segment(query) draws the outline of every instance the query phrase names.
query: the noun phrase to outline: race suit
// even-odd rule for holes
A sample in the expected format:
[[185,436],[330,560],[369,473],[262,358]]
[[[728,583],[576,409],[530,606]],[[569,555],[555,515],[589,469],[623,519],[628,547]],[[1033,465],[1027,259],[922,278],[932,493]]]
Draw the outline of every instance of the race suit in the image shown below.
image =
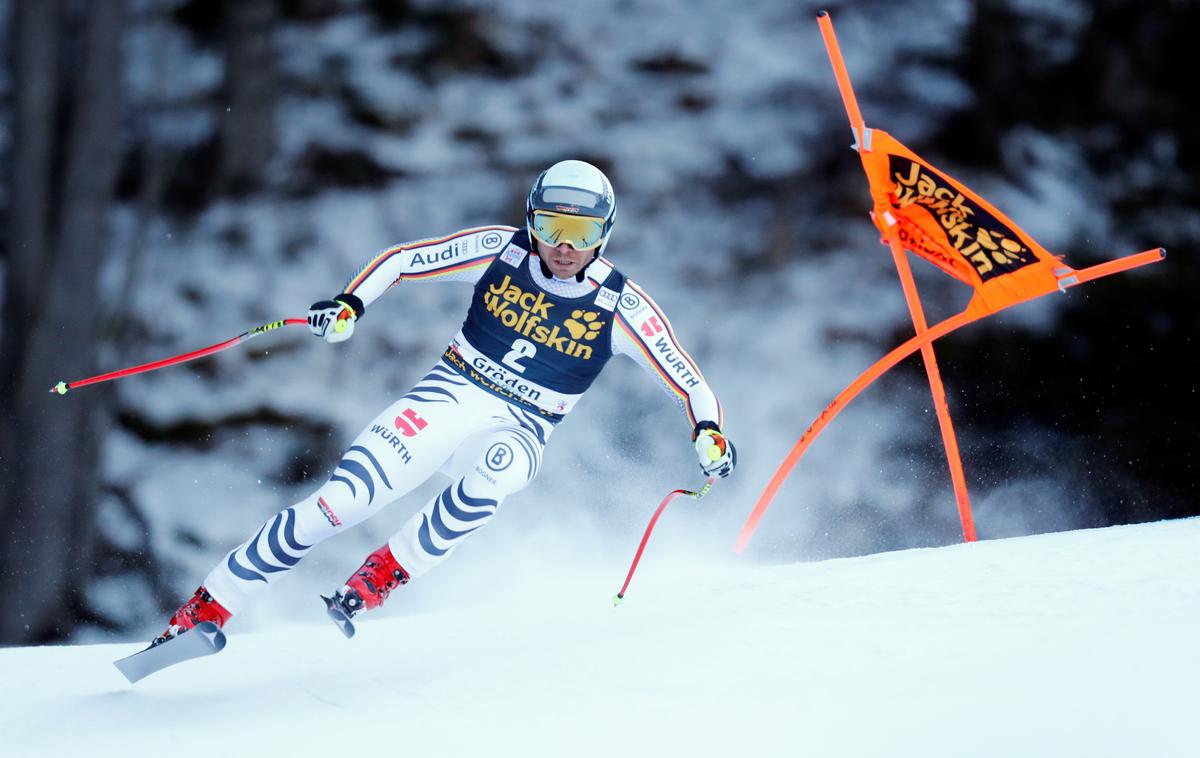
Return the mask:
[[252,594],[280,579],[317,544],[350,528],[411,491],[440,469],[453,481],[415,513],[389,541],[391,552],[410,578],[418,577],[448,557],[468,536],[487,523],[507,497],[525,488],[537,475],[547,440],[615,353],[627,355],[652,374],[685,414],[691,428],[706,421],[722,428],[721,407],[694,362],[679,343],[665,314],[641,288],[601,257],[590,263],[579,276],[564,281],[548,275],[525,231],[506,226],[486,226],[388,248],[367,262],[343,289],[367,306],[399,283],[462,282],[475,286],[467,317],[438,362],[411,389],[368,424],[349,447],[327,482],[313,493],[268,519],[249,540],[232,550],[208,575],[203,585],[230,613],[240,612]]

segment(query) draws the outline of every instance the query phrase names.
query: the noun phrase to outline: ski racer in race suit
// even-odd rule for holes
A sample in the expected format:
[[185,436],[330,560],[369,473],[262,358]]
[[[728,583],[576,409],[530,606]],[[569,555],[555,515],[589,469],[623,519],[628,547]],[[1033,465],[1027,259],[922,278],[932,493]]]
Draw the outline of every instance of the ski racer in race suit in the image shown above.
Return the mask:
[[397,283],[462,282],[475,287],[466,320],[439,360],[412,389],[369,423],[347,450],[325,485],[267,520],[249,539],[229,552],[208,575],[193,597],[173,615],[155,645],[208,620],[220,626],[249,603],[254,594],[282,578],[317,544],[352,527],[418,486],[440,469],[453,480],[365,562],[333,596],[347,616],[379,606],[394,588],[428,572],[494,516],[507,497],[525,488],[537,475],[547,440],[614,354],[627,354],[655,378],[687,416],[700,466],[707,476],[727,477],[737,463],[735,449],[722,433],[721,405],[676,337],[666,315],[645,292],[602,257],[616,213],[612,185],[598,168],[580,161],[562,161],[541,174],[528,196],[525,228],[486,226],[390,247],[366,263],[334,299],[313,304],[309,312],[309,329],[332,344],[349,338],[369,305]]

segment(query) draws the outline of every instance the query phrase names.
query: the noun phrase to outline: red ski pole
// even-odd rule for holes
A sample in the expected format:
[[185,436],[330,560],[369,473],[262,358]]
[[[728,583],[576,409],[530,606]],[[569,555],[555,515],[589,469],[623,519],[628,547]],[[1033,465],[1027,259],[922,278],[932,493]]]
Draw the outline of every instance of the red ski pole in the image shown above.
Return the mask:
[[306,318],[287,318],[282,320],[262,325],[226,341],[199,350],[152,362],[72,382],[61,381],[48,391],[64,396],[68,390],[146,372],[196,359],[227,349],[272,330],[289,325],[307,325]]
[[622,601],[648,541],[651,533],[664,509],[676,496],[685,495],[694,499],[698,500],[706,495],[716,481],[716,477],[710,477],[699,491],[694,492],[682,489],[675,489],[665,497],[655,511],[645,531],[637,550],[622,588],[613,598],[614,606],[619,605]]

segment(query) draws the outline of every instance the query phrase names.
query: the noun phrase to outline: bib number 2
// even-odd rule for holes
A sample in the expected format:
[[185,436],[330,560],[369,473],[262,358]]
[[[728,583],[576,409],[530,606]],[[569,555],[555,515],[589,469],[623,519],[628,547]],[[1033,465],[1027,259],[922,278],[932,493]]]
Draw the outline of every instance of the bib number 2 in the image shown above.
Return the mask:
[[524,359],[533,357],[536,353],[536,346],[530,341],[523,339],[517,339],[512,344],[512,349],[502,358],[502,363],[519,373],[523,373],[527,367],[519,363]]

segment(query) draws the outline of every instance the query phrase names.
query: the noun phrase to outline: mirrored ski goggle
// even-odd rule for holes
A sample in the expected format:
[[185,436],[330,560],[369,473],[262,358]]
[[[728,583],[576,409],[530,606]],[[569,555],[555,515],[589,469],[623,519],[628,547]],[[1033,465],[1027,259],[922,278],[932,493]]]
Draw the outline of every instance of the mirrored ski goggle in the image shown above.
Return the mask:
[[595,217],[563,214],[540,210],[533,212],[532,231],[536,238],[547,245],[556,246],[566,243],[579,251],[591,250],[603,243],[605,223],[603,219]]

